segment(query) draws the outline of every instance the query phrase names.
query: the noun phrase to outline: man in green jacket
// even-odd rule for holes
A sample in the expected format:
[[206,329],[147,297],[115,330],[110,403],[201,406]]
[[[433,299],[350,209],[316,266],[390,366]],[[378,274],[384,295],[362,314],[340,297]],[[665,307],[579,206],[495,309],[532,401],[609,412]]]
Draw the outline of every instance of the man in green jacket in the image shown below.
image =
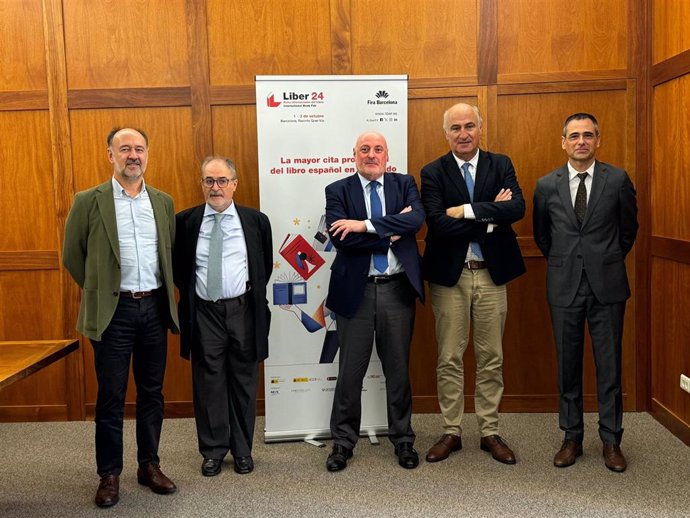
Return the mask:
[[138,456],[138,482],[161,494],[173,493],[177,487],[160,471],[158,449],[164,410],[162,390],[167,353],[167,330],[178,333],[178,320],[174,296],[171,252],[174,239],[175,222],[173,202],[170,196],[145,184],[144,177],[148,159],[148,138],[143,131],[130,128],[114,128],[107,137],[107,152],[114,174],[107,182],[77,194],[66,223],[63,264],[83,291],[76,329],[90,339],[93,347],[98,388],[95,416],[97,472],[101,478],[95,499],[99,507],[113,506],[119,501],[119,476],[122,470],[122,435],[125,400],[131,359],[137,392],[136,411],[136,429]]

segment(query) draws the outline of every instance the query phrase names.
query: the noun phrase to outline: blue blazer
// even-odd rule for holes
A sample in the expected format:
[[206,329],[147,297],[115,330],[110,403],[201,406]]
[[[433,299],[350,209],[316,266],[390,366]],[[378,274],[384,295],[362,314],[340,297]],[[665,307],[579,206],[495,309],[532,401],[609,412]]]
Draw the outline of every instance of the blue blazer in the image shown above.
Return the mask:
[[[423,265],[424,277],[430,282],[450,287],[457,283],[463,269],[470,241],[479,242],[492,281],[497,285],[503,285],[524,273],[526,269],[512,224],[523,218],[525,213],[525,204],[511,160],[507,156],[480,150],[475,181],[474,202],[470,201],[469,192],[459,167],[451,152],[424,166],[421,172],[421,195],[426,213],[428,227]],[[476,219],[459,219],[446,215],[446,208],[471,203]],[[495,197],[503,187],[512,190],[512,200],[503,202],[494,202]],[[496,224],[493,232],[487,233],[488,223]]]
[[[351,233],[344,239],[330,235],[337,254],[332,266],[326,306],[339,315],[349,318],[353,316],[362,300],[368,277],[372,252],[386,253],[390,246],[405,270],[405,274],[420,300],[424,302],[424,291],[421,273],[421,261],[417,247],[416,234],[424,222],[425,214],[414,178],[408,175],[387,173],[384,180],[384,189],[386,216],[370,219],[377,233]],[[363,189],[357,173],[326,186],[326,222],[329,228],[338,219],[368,220]],[[403,214],[399,212],[408,205],[413,211]],[[391,244],[390,236],[399,235],[400,239]]]

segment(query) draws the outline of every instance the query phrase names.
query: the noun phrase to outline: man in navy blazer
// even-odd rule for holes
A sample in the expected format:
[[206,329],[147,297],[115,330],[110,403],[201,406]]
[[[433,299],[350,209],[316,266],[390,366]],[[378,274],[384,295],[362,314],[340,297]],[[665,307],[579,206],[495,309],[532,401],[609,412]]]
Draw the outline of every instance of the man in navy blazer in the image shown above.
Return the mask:
[[326,186],[326,220],[337,254],[332,266],[326,306],[336,312],[337,332],[340,350],[338,379],[335,391],[330,424],[334,445],[327,461],[328,471],[339,471],[345,468],[359,436],[361,419],[361,396],[362,384],[371,356],[374,338],[386,381],[389,438],[394,445],[399,464],[409,470],[418,466],[418,456],[413,447],[415,436],[411,426],[411,392],[409,380],[409,350],[414,325],[416,297],[423,301],[424,293],[416,235],[424,220],[424,212],[414,178],[408,175],[385,173],[388,156],[387,142],[380,133],[368,132],[358,136],[354,150],[357,173]]
[[570,467],[581,454],[584,431],[582,389],[582,363],[585,320],[588,324],[596,367],[599,410],[599,434],[602,441],[605,464],[611,471],[622,472],[627,468],[627,462],[620,448],[623,410],[621,379],[621,355],[625,305],[630,293],[624,259],[634,244],[638,228],[635,190],[626,172],[608,164],[594,160],[600,143],[599,124],[594,116],[586,113],[576,113],[567,118],[563,127],[562,146],[568,157],[568,163],[538,180],[534,196],[533,224],[535,242],[548,260],[547,293],[557,351],[560,409],[559,424],[565,435],[561,448],[555,455],[554,466]]
[[[235,165],[228,157],[210,156],[205,159],[201,167],[201,184],[206,203],[177,213],[177,237],[173,252],[173,269],[174,281],[180,292],[179,307],[182,357],[192,360],[193,395],[199,450],[203,457],[201,471],[204,476],[214,476],[220,473],[224,457],[230,452],[234,460],[234,470],[240,474],[248,474],[255,468],[251,454],[256,412],[256,394],[258,386],[258,364],[268,356],[268,339],[270,316],[266,294],[266,286],[273,269],[271,227],[267,216],[255,209],[237,205],[233,198],[238,182]],[[216,283],[210,273],[212,250],[216,250],[221,258],[221,270]],[[218,221],[221,237],[217,247],[213,247],[214,220]],[[214,284],[220,287],[214,294]]]
[[526,271],[512,224],[524,217],[525,205],[512,163],[507,156],[479,150],[482,121],[477,107],[461,103],[453,106],[444,113],[444,129],[451,151],[425,166],[421,173],[421,196],[427,216],[428,229],[423,264],[424,277],[429,281],[438,344],[437,381],[438,399],[444,421],[444,434],[429,451],[426,458],[430,462],[443,461],[453,452],[461,449],[461,422],[464,411],[464,383],[463,356],[469,342],[470,322],[472,325],[477,371],[475,389],[475,410],[481,434],[480,447],[502,463],[515,464],[515,456],[499,435],[498,410],[503,392],[503,358],[502,339],[507,311],[507,293],[505,284]]

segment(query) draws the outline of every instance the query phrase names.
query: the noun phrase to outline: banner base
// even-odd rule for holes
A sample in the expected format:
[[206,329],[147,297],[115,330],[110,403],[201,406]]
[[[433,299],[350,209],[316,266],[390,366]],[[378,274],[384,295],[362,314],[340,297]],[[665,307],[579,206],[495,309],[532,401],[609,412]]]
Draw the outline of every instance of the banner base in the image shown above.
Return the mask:
[[[319,429],[315,430],[303,430],[275,431],[271,432],[264,430],[264,442],[268,443],[294,441],[303,441],[315,445],[320,444],[317,439],[331,439],[331,434],[330,429]],[[373,444],[377,444],[378,440],[377,436],[387,436],[388,428],[383,424],[378,426],[370,426],[360,430],[360,437],[368,437]]]

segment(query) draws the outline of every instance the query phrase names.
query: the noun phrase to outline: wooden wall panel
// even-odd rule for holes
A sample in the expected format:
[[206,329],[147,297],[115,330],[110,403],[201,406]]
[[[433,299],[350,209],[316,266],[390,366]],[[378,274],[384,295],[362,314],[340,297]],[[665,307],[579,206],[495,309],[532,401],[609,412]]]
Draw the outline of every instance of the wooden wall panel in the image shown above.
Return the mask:
[[652,26],[652,63],[658,63],[690,49],[690,33],[687,29],[687,25],[690,18],[690,2],[683,0],[653,0]]
[[632,164],[628,164],[626,158],[628,116],[625,90],[609,91],[582,91],[512,95],[499,95],[498,100],[498,144],[493,151],[504,153],[511,157],[527,204],[526,217],[514,226],[519,235],[532,237],[532,199],[537,179],[565,163],[568,158],[561,147],[562,123],[568,115],[580,111],[590,112],[597,117],[602,133],[601,146],[597,154],[598,159],[629,170],[634,179],[634,172],[630,171]]
[[47,88],[41,0],[0,0],[0,91],[43,90]]
[[570,0],[498,0],[498,83],[535,79],[533,74],[561,73],[574,75],[597,72],[601,75],[627,69],[628,44],[630,36],[628,32],[628,0],[584,0],[574,3]]
[[[234,196],[239,204],[257,208],[260,206],[259,195],[258,153],[256,117],[256,109],[254,105],[239,105],[235,106],[214,107],[212,111],[213,137],[213,150],[214,154],[229,156],[236,164],[238,176],[238,187]],[[200,195],[198,203],[204,200]]]
[[111,1],[69,0],[64,3],[64,25],[69,89],[133,87],[177,86],[189,85],[185,0],[125,0]]
[[651,235],[690,241],[690,176],[687,172],[690,168],[690,150],[687,145],[690,135],[690,75],[686,75],[655,87],[653,97],[651,199],[651,231]]
[[106,181],[112,176],[112,165],[108,162],[106,136],[113,127],[135,126],[146,132],[149,139],[149,160],[145,178],[152,186],[162,190],[174,197],[176,209],[191,205],[194,198],[188,179],[194,178],[194,168],[191,117],[190,108],[141,108],[130,109],[72,110],[70,114],[72,137],[73,161],[75,191],[81,191]]
[[690,429],[690,394],[682,391],[679,386],[680,373],[690,376],[690,349],[687,345],[690,334],[690,320],[687,316],[690,312],[690,300],[687,295],[687,289],[690,284],[690,265],[653,257],[651,271],[651,285],[659,288],[652,291],[651,310],[652,348],[651,354],[652,362],[652,374],[653,400],[660,404]]
[[253,85],[255,75],[284,74],[331,74],[330,22],[329,0],[286,0],[279,2],[268,0],[258,0],[250,2],[227,2],[223,0],[207,0],[210,79],[211,85]]
[[454,78],[453,82],[471,83],[476,81],[477,58],[478,2],[471,0],[429,0],[422,2],[411,0],[359,0],[352,3],[352,74],[408,74],[412,78]]
[[0,142],[0,162],[2,166],[2,187],[0,191],[0,220],[3,226],[0,241],[0,250],[55,250],[58,246],[57,239],[51,149],[49,118],[47,111],[0,111],[0,127],[4,128]]
[[[509,285],[509,313],[505,336],[505,411],[552,411],[556,409],[555,356],[544,292],[545,266],[531,240],[531,198],[535,179],[566,160],[559,143],[562,120],[571,111],[588,110],[600,117],[604,136],[599,157],[634,172],[637,147],[635,126],[646,122],[634,112],[647,101],[634,93],[646,61],[636,41],[647,0],[582,1],[576,6],[566,0],[302,0],[235,2],[216,0],[0,0],[0,126],[18,129],[0,143],[0,163],[18,164],[11,174],[2,173],[0,217],[12,229],[24,229],[16,206],[27,197],[21,183],[28,177],[32,192],[50,191],[38,209],[41,220],[37,235],[11,230],[0,237],[0,281],[7,295],[0,295],[0,334],[7,337],[63,338],[54,334],[72,333],[79,294],[59,265],[63,219],[74,193],[108,180],[112,169],[106,158],[105,136],[114,125],[140,126],[150,135],[151,149],[147,182],[173,195],[177,211],[204,201],[199,186],[199,161],[210,151],[234,158],[240,179],[237,202],[259,207],[254,76],[258,74],[409,74],[408,172],[419,181],[420,167],[449,150],[441,127],[443,110],[460,101],[479,104],[486,122],[481,147],[513,157],[528,206],[528,216],[516,225],[529,273]],[[73,419],[93,415],[96,391],[91,344],[82,338],[82,349],[68,359],[82,370],[60,363],[0,398],[0,419]],[[437,411],[434,321],[430,304],[419,306],[412,348],[411,376],[415,411]],[[188,362],[179,359],[179,338],[170,336],[165,391],[168,415],[191,416],[191,378]],[[628,409],[636,367],[634,318],[628,318],[625,331],[624,388]],[[585,365],[586,409],[595,409],[593,364],[588,350]],[[26,285],[40,285],[41,303],[61,310],[36,314],[26,295]],[[472,408],[474,358],[470,350],[467,357],[467,410]],[[682,53],[670,67],[660,62],[656,75],[659,82],[684,66]],[[676,85],[667,97],[675,103],[688,93]],[[674,10],[674,2],[655,2],[661,10]],[[670,120],[671,111],[660,113],[659,122]],[[663,167],[672,148],[659,155]],[[132,410],[134,391],[130,389],[128,415]],[[635,299],[628,306],[628,315],[634,315]],[[75,386],[83,388],[82,398],[75,396]]]

